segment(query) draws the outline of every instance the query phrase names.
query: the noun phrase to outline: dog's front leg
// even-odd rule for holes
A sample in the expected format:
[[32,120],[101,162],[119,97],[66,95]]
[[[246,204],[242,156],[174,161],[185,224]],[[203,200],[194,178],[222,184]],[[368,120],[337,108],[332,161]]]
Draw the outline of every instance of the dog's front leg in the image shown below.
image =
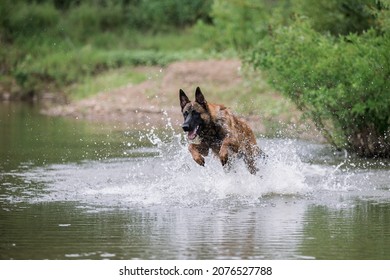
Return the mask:
[[227,137],[223,140],[219,153],[219,157],[222,164],[224,167],[229,161],[229,150],[230,150],[235,153],[239,152],[238,151],[238,148],[239,146],[237,142],[234,138]]
[[193,158],[199,165],[204,166],[205,162],[204,157],[208,155],[208,148],[201,144],[190,144],[189,146],[189,150]]

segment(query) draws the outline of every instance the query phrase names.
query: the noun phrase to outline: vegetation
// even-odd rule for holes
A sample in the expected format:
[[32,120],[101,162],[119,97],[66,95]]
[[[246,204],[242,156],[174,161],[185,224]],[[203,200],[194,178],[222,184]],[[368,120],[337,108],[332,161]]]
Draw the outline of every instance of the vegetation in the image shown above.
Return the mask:
[[214,0],[211,11],[212,23],[211,25],[199,20],[196,26],[197,35],[206,43],[206,48],[221,51],[231,48],[242,51],[254,46],[260,38],[265,36],[267,32],[267,26],[264,20],[269,12],[271,7],[264,4],[264,1],[250,0],[232,0],[228,1],[218,0]]
[[267,70],[271,83],[293,101],[307,116],[311,118],[327,139],[338,148],[346,145],[364,156],[385,156],[390,152],[387,136],[389,125],[390,103],[389,95],[390,59],[390,36],[377,36],[374,30],[366,32],[360,36],[353,34],[338,39],[321,35],[314,31],[306,22],[297,22],[293,25],[279,29],[270,38],[257,48],[251,59],[252,63],[257,67]]
[[82,99],[88,97],[97,93],[105,92],[109,92],[118,88],[132,84],[137,84],[142,82],[148,79],[147,75],[141,71],[137,71],[132,67],[122,67],[117,69],[112,69],[99,74],[100,75],[88,76],[84,76],[80,78],[78,83],[73,84],[65,89],[66,94],[70,95],[74,99]]
[[196,41],[187,28],[200,19],[207,22],[210,0],[168,0],[164,1],[152,0],[34,0],[2,0],[0,4],[0,81],[0,91],[12,93],[11,98],[30,98],[46,91],[62,91],[66,87],[107,70],[128,66],[145,65],[164,65],[175,60],[208,57],[200,49],[200,43]]
[[[293,101],[313,121],[330,143],[340,148],[345,147],[365,157],[390,157],[390,52],[390,35],[387,23],[381,20],[387,17],[390,6],[386,6],[384,2],[363,0],[342,2],[338,1],[319,1],[301,0],[301,7],[306,7],[294,16],[291,24],[277,26],[253,51],[250,61],[256,67],[266,70],[273,85]],[[337,18],[330,24],[326,15],[320,16],[320,12],[327,14],[322,5],[330,6],[331,15]],[[316,5],[317,9],[309,8]]]

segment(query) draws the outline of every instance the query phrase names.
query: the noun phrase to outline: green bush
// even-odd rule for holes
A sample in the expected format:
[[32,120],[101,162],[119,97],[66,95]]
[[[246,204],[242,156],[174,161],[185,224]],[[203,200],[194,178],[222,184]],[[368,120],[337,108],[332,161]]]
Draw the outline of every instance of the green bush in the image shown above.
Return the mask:
[[390,97],[390,37],[388,33],[379,36],[375,30],[369,30],[359,36],[355,34],[337,38],[327,35],[322,35],[314,30],[307,21],[297,20],[293,25],[276,29],[267,39],[262,41],[249,58],[250,62],[257,68],[265,69],[272,85],[286,95],[303,111],[311,118],[329,141],[338,147],[346,147],[363,156],[371,157],[380,156],[390,157]]
[[0,14],[3,18],[2,27],[2,31],[6,33],[8,37],[12,37],[12,38],[24,36],[32,37],[38,35],[52,35],[52,32],[57,26],[60,14],[58,10],[50,3],[39,4],[33,3],[27,5],[18,1],[14,4],[6,0],[0,5],[4,5]]
[[97,5],[91,5],[87,1],[68,10],[67,14],[63,17],[61,25],[62,33],[67,37],[77,42],[84,42],[94,37],[98,37],[102,34],[109,32],[119,33],[121,31],[126,28],[126,22],[125,15],[120,5],[111,2],[104,7]]
[[233,48],[240,51],[246,50],[252,47],[257,42],[267,34],[267,20],[269,7],[265,6],[262,2],[255,0],[233,0],[229,1],[215,0],[212,6],[211,17],[212,15],[212,25],[200,20],[197,24],[196,28],[196,32],[207,48],[221,51]]
[[153,1],[147,0],[140,0],[138,1],[131,1],[127,7],[127,16],[130,25],[142,30],[157,31],[164,31],[172,29],[172,27],[177,27],[182,28],[190,26],[196,23],[196,21],[200,19],[208,21],[210,20],[209,15],[212,0],[167,0],[161,1],[157,0]]
[[329,32],[333,35],[347,35],[351,33],[356,33],[360,34],[369,29],[375,26],[375,16],[372,12],[380,6],[380,1],[376,0],[326,0],[294,0],[292,3],[292,12],[301,16],[305,16],[310,22],[312,27],[317,31],[323,33]]

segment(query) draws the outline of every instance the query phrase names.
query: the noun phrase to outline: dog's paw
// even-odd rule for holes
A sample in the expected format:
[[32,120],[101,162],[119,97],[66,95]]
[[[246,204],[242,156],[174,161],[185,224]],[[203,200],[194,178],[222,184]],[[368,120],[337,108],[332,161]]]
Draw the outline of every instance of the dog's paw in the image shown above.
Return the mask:
[[260,170],[256,167],[252,166],[248,166],[248,168],[249,172],[253,175],[257,175],[255,174]]
[[194,157],[194,159],[199,165],[204,166],[205,164],[205,158],[204,160],[203,156],[196,156],[198,157]]
[[220,151],[219,156],[222,166],[225,166],[228,162],[228,153],[226,152],[221,152]]

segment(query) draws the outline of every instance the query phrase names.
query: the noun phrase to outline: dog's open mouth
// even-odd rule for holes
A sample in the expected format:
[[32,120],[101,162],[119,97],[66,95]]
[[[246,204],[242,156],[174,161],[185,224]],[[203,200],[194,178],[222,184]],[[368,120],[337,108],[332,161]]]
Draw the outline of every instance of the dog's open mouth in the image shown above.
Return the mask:
[[191,141],[195,139],[198,135],[197,133],[199,128],[199,124],[196,128],[188,132],[188,136],[187,136],[190,141],[191,139]]

